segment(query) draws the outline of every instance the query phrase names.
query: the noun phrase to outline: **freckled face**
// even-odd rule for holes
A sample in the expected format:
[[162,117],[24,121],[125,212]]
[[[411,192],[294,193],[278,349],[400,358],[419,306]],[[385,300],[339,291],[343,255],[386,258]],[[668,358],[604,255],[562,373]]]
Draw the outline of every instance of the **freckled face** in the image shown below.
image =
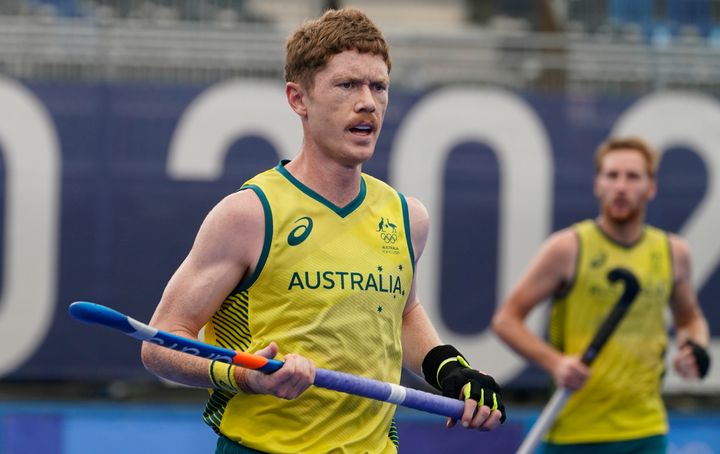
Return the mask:
[[381,56],[351,50],[332,56],[325,68],[316,74],[313,87],[304,99],[307,112],[306,141],[310,141],[325,155],[345,165],[359,165],[372,157],[381,129],[388,103],[389,78],[387,66]]
[[627,150],[616,150],[609,153],[603,158],[601,169],[595,179],[595,194],[599,201],[601,214],[609,220],[618,223],[623,223],[643,218],[647,203],[655,197],[656,187],[654,179],[648,174],[647,165],[641,153],[635,150],[629,149]]

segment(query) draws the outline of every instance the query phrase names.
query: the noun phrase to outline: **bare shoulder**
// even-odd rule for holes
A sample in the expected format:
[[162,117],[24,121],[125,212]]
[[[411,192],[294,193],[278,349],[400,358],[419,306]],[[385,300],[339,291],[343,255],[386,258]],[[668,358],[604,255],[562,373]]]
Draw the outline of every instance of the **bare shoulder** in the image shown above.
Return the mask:
[[241,191],[225,197],[214,206],[204,219],[189,253],[168,283],[153,318],[153,322],[168,329],[185,330],[188,335],[194,336],[218,308],[224,299],[242,279],[253,271],[260,253],[264,236],[264,224],[263,207],[258,197],[251,191]]
[[423,223],[427,224],[429,221],[429,214],[426,208],[423,203],[416,198],[412,197],[406,197],[406,201],[408,206],[408,211],[410,218],[410,223]]
[[571,228],[565,228],[552,233],[545,241],[540,248],[530,268],[553,279],[560,285],[571,281],[574,277],[578,251],[578,238],[576,232]]
[[561,260],[564,262],[569,260],[574,263],[577,255],[578,247],[578,238],[576,232],[571,228],[565,228],[555,232],[548,237],[543,246],[542,251],[557,260]]
[[205,218],[198,234],[194,248],[200,247],[216,249],[221,252],[236,254],[239,249],[252,256],[262,242],[264,237],[265,223],[264,208],[257,194],[251,190],[242,190],[229,195],[224,198],[213,207]]
[[264,223],[264,210],[259,197],[253,190],[241,190],[227,196],[217,203],[209,213],[208,217],[218,218],[218,221],[231,224],[239,223],[246,224]]
[[681,279],[689,278],[691,265],[691,255],[688,243],[682,238],[676,234],[670,233],[668,236],[672,258],[673,270],[674,278],[676,282]]
[[406,197],[411,235],[413,245],[413,249],[417,260],[424,250],[429,232],[429,227],[430,221],[429,214],[425,206],[417,199],[413,197]]
[[674,257],[679,257],[686,258],[690,256],[690,251],[688,243],[684,239],[678,235],[673,233],[669,233],[668,238],[670,245],[671,251]]

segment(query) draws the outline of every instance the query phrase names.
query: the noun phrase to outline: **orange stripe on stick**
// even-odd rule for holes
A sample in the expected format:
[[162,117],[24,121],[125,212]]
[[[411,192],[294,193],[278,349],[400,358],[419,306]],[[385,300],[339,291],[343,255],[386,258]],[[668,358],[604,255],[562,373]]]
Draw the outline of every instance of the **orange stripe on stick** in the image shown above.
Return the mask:
[[266,365],[269,359],[262,356],[238,351],[233,359],[233,363],[245,368],[254,369],[259,369]]

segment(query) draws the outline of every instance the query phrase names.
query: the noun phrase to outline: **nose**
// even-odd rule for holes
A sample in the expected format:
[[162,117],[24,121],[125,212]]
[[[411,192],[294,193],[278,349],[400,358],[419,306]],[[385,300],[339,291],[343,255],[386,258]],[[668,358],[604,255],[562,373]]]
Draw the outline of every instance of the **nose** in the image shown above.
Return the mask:
[[369,84],[366,83],[361,85],[358,90],[358,97],[356,101],[355,108],[355,112],[374,112],[376,109],[376,104]]
[[620,176],[615,182],[616,191],[617,190],[621,192],[625,192],[628,188],[630,183],[630,179],[626,176]]

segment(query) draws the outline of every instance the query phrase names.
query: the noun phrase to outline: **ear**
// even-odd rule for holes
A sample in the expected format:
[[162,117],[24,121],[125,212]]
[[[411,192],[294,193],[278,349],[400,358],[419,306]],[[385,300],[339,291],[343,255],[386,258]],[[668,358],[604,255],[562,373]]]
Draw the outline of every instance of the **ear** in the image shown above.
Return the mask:
[[293,82],[286,82],[286,96],[289,104],[293,111],[302,117],[307,117],[307,109],[305,105],[305,91],[300,84]]
[[596,174],[593,179],[593,193],[596,198],[598,198],[599,194],[598,183],[598,175]]
[[651,178],[648,190],[648,200],[653,200],[655,197],[657,193],[657,185],[656,180],[655,178]]

